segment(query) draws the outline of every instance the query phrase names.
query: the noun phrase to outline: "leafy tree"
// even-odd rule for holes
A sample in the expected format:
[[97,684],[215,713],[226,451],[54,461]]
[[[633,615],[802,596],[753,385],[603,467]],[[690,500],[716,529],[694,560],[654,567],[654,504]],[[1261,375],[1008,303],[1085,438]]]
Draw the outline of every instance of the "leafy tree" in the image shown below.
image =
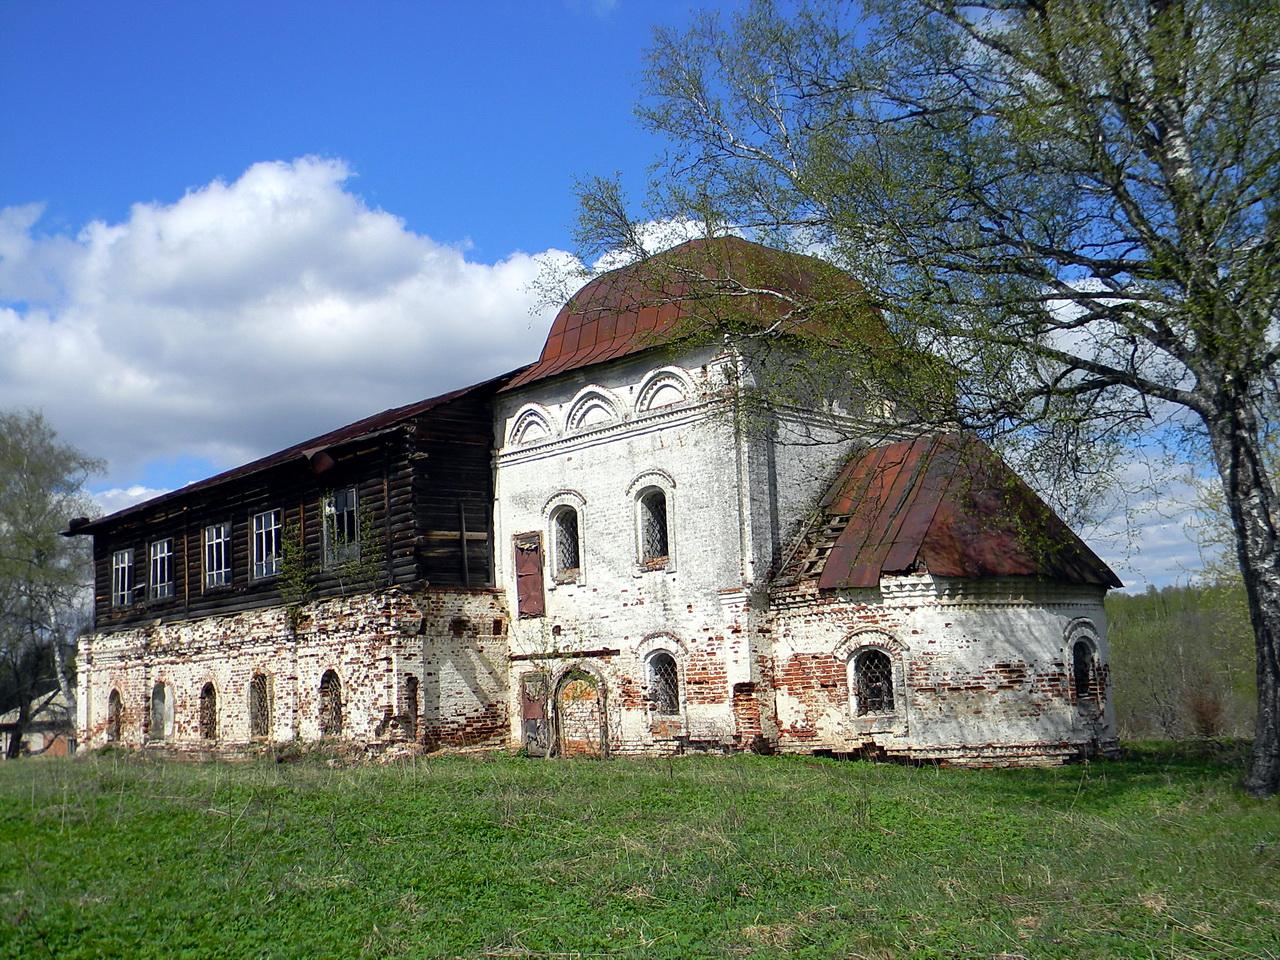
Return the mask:
[[33,700],[57,684],[70,703],[73,698],[65,667],[65,653],[84,617],[90,557],[82,538],[60,537],[73,517],[86,515],[93,509],[81,487],[89,475],[101,469],[101,464],[60,441],[39,412],[0,412],[0,693],[4,697],[1,710],[18,709],[18,729],[10,738],[8,755],[16,756],[23,731],[30,720]]
[[[684,32],[658,31],[650,56],[641,120],[671,140],[671,151],[656,170],[646,211],[634,220],[616,181],[597,180],[584,187],[581,237],[586,255],[616,247],[642,258],[644,234],[635,221],[696,222],[819,254],[854,273],[862,292],[783,298],[782,314],[800,324],[817,314],[824,335],[810,339],[809,363],[828,377],[871,361],[885,400],[896,400],[922,426],[960,424],[996,440],[1061,496],[1097,490],[1095,478],[1141,449],[1211,462],[1220,479],[1255,635],[1258,703],[1255,748],[1244,786],[1258,796],[1280,790],[1280,515],[1275,478],[1261,454],[1276,423],[1280,353],[1280,5],[1274,0],[991,0],[961,5],[945,0],[911,0],[868,6],[816,1],[785,9],[760,0],[739,17],[701,16]],[[894,348],[870,358],[856,326],[841,330],[840,315],[858,316],[868,305],[881,316]],[[752,336],[785,334],[776,322]],[[904,356],[935,358],[937,363],[900,363]]]

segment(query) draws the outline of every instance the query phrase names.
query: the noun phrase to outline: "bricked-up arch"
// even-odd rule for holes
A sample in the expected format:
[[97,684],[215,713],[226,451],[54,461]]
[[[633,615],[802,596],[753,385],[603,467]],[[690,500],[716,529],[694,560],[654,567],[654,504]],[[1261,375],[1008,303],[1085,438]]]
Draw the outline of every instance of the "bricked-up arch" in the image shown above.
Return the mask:
[[411,740],[416,740],[419,720],[420,702],[418,677],[408,673],[405,677],[405,736]]
[[602,684],[596,676],[581,667],[572,667],[562,675],[556,689],[555,701],[558,751],[562,756],[603,756],[605,752],[606,734]]
[[198,719],[200,737],[205,740],[217,740],[218,715],[217,710],[217,698],[216,689],[212,682],[206,682],[201,691],[199,702],[199,714]]
[[254,739],[264,739],[269,736],[271,721],[270,689],[267,677],[261,673],[255,673],[251,679],[248,692],[248,705],[250,737]]
[[321,678],[319,692],[319,715],[320,731],[322,736],[335,737],[341,735],[343,724],[341,683],[335,671],[327,670]]
[[122,739],[123,715],[123,700],[118,689],[112,688],[108,700],[106,735],[107,742],[118,742]]
[[157,682],[152,689],[150,701],[150,721],[148,735],[150,739],[158,741],[166,740],[172,737],[174,720],[172,696],[169,688],[164,682]]

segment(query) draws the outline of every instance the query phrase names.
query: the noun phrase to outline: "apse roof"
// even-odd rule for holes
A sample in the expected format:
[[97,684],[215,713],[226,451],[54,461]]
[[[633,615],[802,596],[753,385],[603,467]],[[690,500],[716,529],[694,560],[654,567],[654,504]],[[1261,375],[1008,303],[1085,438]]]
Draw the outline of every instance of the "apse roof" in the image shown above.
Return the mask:
[[787,302],[762,291],[776,290],[803,297],[821,284],[833,284],[849,292],[857,289],[846,273],[817,258],[780,250],[732,236],[691,240],[641,261],[610,271],[590,281],[567,302],[554,319],[539,359],[504,387],[507,392],[539,380],[618,358],[675,340],[688,332],[687,321],[730,310],[739,318],[775,319],[787,309]]
[[967,578],[1028,576],[1069,583],[1121,587],[1118,577],[990,448],[975,438],[957,432],[906,440],[866,450],[851,456],[821,501],[819,521],[812,527],[799,558],[782,579],[816,579],[820,589],[876,587],[883,575],[926,571],[937,576]]

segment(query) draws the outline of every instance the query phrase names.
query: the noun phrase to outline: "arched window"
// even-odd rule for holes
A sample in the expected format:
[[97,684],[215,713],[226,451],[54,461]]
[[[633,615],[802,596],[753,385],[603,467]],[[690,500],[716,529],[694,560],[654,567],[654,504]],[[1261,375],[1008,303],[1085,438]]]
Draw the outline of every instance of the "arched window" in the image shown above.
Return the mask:
[[572,580],[577,578],[581,565],[579,518],[578,511],[570,506],[562,506],[555,511],[552,517],[552,532],[554,575],[557,580]]
[[151,740],[164,740],[172,735],[172,725],[173,715],[168,688],[163,682],[154,684],[151,696],[151,710],[149,736]]
[[202,687],[199,703],[199,732],[202,739],[213,740],[217,738],[217,715],[216,690],[212,682],[208,682]]
[[320,682],[319,711],[320,731],[322,736],[339,736],[342,731],[342,709],[340,681],[336,673],[329,669],[323,675]]
[[1096,699],[1096,690],[1094,684],[1094,653],[1093,648],[1087,640],[1081,639],[1075,642],[1072,647],[1072,656],[1073,678],[1076,692],[1077,702],[1083,702],[1087,700]]
[[108,699],[106,738],[108,742],[117,742],[121,740],[123,720],[123,704],[121,695],[117,689],[112,689]]
[[412,675],[407,675],[405,679],[405,694],[406,736],[411,740],[416,740],[419,709],[419,683],[417,677]]
[[265,738],[269,736],[271,721],[271,713],[268,681],[265,675],[259,673],[253,675],[249,687],[248,703],[251,738]]
[[668,515],[666,495],[661,489],[650,489],[639,498],[641,563],[657,565],[666,561],[669,557]]
[[680,710],[679,690],[677,666],[674,658],[669,652],[659,651],[648,658],[648,676],[649,698],[654,707],[655,712],[659,714],[678,714]]
[[857,716],[868,715],[890,714],[894,712],[894,698],[892,662],[885,652],[874,649],[867,649],[857,654],[854,663],[855,703]]

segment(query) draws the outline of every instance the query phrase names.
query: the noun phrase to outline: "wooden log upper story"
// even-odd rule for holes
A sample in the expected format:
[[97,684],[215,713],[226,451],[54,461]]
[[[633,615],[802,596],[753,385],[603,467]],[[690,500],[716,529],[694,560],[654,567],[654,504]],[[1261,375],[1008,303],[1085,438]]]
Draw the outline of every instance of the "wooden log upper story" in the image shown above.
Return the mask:
[[66,534],[94,536],[94,627],[108,630],[158,618],[170,621],[325,597],[391,584],[485,587],[493,585],[493,394],[507,377],[386,412],[101,519],[73,524]]

